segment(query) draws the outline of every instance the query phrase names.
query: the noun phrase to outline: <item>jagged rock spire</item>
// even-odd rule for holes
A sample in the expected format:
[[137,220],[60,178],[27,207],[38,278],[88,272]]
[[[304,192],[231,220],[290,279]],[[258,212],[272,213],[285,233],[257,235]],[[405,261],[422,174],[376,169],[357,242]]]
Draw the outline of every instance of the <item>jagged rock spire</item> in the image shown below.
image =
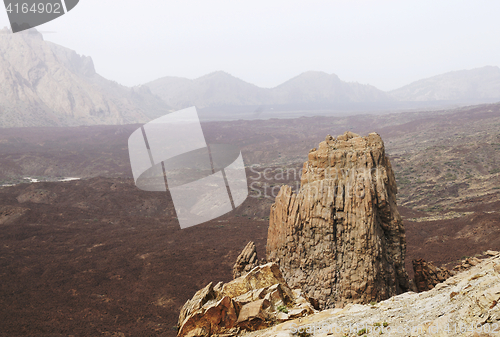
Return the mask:
[[283,186],[271,208],[267,247],[267,260],[278,263],[291,287],[299,286],[311,297],[318,299],[322,307],[342,306],[347,303],[368,303],[372,301],[379,301],[408,290],[409,284],[404,265],[406,248],[405,231],[396,204],[397,187],[389,159],[385,155],[384,145],[380,136],[374,132],[363,138],[349,131],[335,139],[329,136],[309,153],[308,160],[303,167],[300,190],[295,195],[289,186]]

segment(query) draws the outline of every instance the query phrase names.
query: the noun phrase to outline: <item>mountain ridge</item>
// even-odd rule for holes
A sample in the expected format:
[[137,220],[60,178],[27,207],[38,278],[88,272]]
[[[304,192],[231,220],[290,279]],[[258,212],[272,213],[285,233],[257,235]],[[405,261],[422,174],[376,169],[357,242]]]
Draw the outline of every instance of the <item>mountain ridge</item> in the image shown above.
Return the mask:
[[124,87],[97,74],[91,57],[78,55],[75,51],[44,40],[42,34],[34,29],[13,35],[8,29],[2,29],[0,37],[0,127],[39,126],[61,126],[107,124],[122,124],[144,122],[168,113],[170,108],[159,98],[154,96],[146,87],[141,89]]
[[72,50],[43,39],[43,35],[35,29],[15,34],[4,28],[0,33],[0,127],[103,125],[144,123],[179,109],[194,106],[200,109],[209,109],[210,118],[246,118],[239,112],[249,110],[248,118],[257,118],[263,110],[269,110],[265,116],[271,118],[276,115],[273,111],[307,111],[350,112],[385,111],[420,108],[440,108],[451,105],[468,105],[500,101],[500,68],[492,66],[446,73],[414,82],[395,90],[384,92],[371,85],[342,81],[337,74],[330,74],[320,71],[306,71],[272,88],[262,88],[223,71],[216,71],[194,79],[169,76],[160,78],[139,86],[127,87],[106,79],[96,72],[92,57],[79,55]]
[[418,80],[402,87],[388,92],[396,99],[406,101],[425,101],[448,100],[480,99],[483,98],[498,98],[500,101],[500,68],[496,66],[486,66],[467,70],[457,70]]
[[[194,105],[200,108],[229,105],[275,105],[286,104],[352,102],[384,102],[391,101],[390,97],[382,91],[370,85],[364,85],[354,82],[342,82],[337,75],[316,71],[309,71],[302,73],[287,81],[273,88],[262,88],[238,78],[224,71],[216,71],[195,79],[167,76],[144,84],[150,88],[152,92],[162,98],[167,103],[178,109]],[[207,94],[213,95],[208,99]],[[186,99],[193,96],[192,100]],[[217,86],[217,90],[212,89]]]
[[446,102],[467,104],[490,103],[500,98],[500,68],[492,65],[479,68],[448,72],[414,82],[394,90],[388,91],[382,91],[371,85],[352,82],[343,81],[335,74],[330,74],[320,71],[306,71],[272,88],[262,88],[243,80],[223,71],[216,71],[194,79],[166,76],[144,84],[150,88],[152,92],[163,99],[174,108],[179,109],[194,105],[200,108],[219,106],[270,105],[325,105],[367,103],[387,103],[396,106],[398,102]]

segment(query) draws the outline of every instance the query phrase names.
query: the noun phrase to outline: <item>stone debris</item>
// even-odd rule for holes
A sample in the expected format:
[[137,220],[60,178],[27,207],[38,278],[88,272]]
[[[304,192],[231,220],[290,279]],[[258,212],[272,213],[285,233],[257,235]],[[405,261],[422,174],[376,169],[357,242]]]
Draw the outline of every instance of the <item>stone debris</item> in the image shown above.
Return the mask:
[[416,289],[413,290],[420,292],[429,290],[438,284],[445,281],[448,278],[460,272],[466,271],[480,263],[485,257],[498,255],[500,252],[491,251],[483,252],[483,258],[474,257],[466,258],[451,270],[449,270],[444,266],[438,267],[434,266],[431,262],[427,262],[421,259],[413,260],[414,277],[413,281]]
[[459,272],[467,270],[474,266],[475,266],[481,262],[481,260],[476,257],[470,257],[472,258],[467,258],[463,260],[462,260],[460,265],[456,266],[451,270],[454,272]]
[[300,287],[308,296],[318,299],[321,309],[343,306],[349,303],[367,303],[383,300],[408,290],[410,286],[404,263],[406,248],[405,230],[396,204],[397,187],[391,165],[385,154],[383,141],[377,133],[370,133],[366,138],[347,131],[336,139],[330,136],[309,152],[308,160],[303,167],[300,190],[294,194],[289,186],[283,186],[271,208],[267,247],[267,260],[278,263],[290,287]]
[[310,301],[306,299],[300,289],[290,289],[283,277],[277,264],[269,263],[254,268],[247,273],[226,284],[220,282],[214,286],[212,282],[196,293],[191,300],[187,301],[181,310],[178,323],[178,337],[213,336],[231,336],[241,331],[251,331],[266,328],[277,323],[309,315],[316,311]]

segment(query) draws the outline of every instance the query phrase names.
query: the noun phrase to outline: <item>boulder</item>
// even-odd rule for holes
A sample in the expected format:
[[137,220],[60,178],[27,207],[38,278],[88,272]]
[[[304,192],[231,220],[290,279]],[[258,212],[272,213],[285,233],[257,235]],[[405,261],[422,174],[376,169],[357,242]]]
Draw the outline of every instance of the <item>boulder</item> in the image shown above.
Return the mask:
[[254,331],[255,330],[259,330],[268,327],[271,323],[271,314],[267,310],[271,305],[270,301],[266,299],[260,299],[243,305],[239,313],[238,319],[236,325],[246,330]]
[[206,303],[199,309],[188,315],[180,325],[178,336],[194,337],[203,336],[211,336],[217,333],[225,332],[234,326],[238,317],[232,300],[229,297],[225,296],[217,301],[213,300]]
[[225,284],[222,288],[222,292],[223,294],[232,298],[240,296],[248,292],[263,288],[266,288],[276,284],[280,284],[285,285],[289,289],[277,264],[273,263],[268,263],[264,265],[256,267],[248,273]]

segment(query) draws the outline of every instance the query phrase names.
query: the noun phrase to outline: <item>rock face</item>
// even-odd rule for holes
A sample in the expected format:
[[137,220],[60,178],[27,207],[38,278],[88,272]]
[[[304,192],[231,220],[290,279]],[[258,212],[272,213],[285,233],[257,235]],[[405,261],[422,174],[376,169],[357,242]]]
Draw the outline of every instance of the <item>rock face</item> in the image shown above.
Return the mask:
[[443,282],[447,279],[453,275],[445,267],[441,268],[434,266],[431,262],[427,262],[422,259],[418,259],[412,261],[414,273],[414,281],[418,292],[430,290],[436,286],[439,283]]
[[248,272],[259,264],[258,261],[256,247],[254,242],[249,242],[245,247],[238,257],[234,266],[233,267],[233,278],[235,279],[243,275]]
[[268,263],[254,268],[244,275],[226,284],[219,283],[215,286],[211,283],[196,293],[191,300],[188,300],[181,310],[178,323],[179,329],[178,336],[211,336],[215,334],[226,333],[230,334],[243,330],[252,331],[268,327],[277,322],[281,322],[308,315],[315,311],[311,303],[305,299],[301,291],[297,289],[291,290],[285,281],[277,265],[272,263]]
[[168,113],[170,107],[146,87],[128,88],[103,78],[96,73],[92,58],[79,55],[74,51],[44,40],[42,34],[33,29],[14,34],[7,28],[0,30],[0,127],[51,126],[62,126],[109,124],[120,124],[145,122]]
[[409,284],[404,265],[406,247],[405,232],[396,204],[397,189],[394,175],[389,160],[386,156],[382,139],[377,133],[371,133],[366,138],[347,132],[336,139],[330,136],[315,149],[311,150],[307,161],[303,167],[300,190],[295,195],[289,186],[283,186],[271,208],[267,247],[267,260],[278,263],[289,285],[303,289],[308,296],[318,299],[322,308],[342,306],[348,303],[365,303],[383,300],[408,290]]

